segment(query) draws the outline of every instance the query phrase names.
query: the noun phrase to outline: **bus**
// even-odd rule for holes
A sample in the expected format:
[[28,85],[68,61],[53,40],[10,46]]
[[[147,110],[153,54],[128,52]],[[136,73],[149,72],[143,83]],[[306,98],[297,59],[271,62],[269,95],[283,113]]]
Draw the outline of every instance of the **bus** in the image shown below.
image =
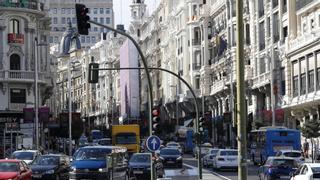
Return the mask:
[[140,129],[139,125],[135,124],[130,124],[126,125],[113,125],[112,128],[112,144],[115,146],[122,146],[127,148],[129,154],[130,153],[139,153],[140,151]]
[[250,154],[252,161],[256,164],[261,164],[270,156],[275,156],[278,151],[283,150],[301,150],[301,131],[294,129],[289,129],[285,127],[262,127],[257,130],[252,130],[249,137],[250,149]]

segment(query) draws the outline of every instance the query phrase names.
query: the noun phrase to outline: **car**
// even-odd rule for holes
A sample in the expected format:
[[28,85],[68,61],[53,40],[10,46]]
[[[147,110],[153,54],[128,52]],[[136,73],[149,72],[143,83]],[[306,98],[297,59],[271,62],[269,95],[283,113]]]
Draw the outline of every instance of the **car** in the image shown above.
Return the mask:
[[206,167],[212,166],[213,162],[213,158],[215,158],[215,155],[216,157],[218,151],[220,150],[218,149],[209,149],[208,153],[203,157],[203,166]]
[[41,155],[40,151],[36,150],[17,150],[19,151],[14,151],[11,156],[12,159],[17,159],[22,160],[28,164],[31,164],[37,157],[41,156]]
[[15,159],[1,159],[0,162],[0,179],[3,180],[7,180],[11,179],[13,180],[17,179],[22,180],[31,180],[32,178],[32,172],[31,170],[28,166],[23,160]]
[[[149,179],[151,174],[150,167],[151,161],[151,157],[150,153],[134,153],[131,157],[128,163],[129,176],[129,180],[130,178],[141,179]],[[164,173],[163,167],[161,162],[159,161],[153,161],[155,162],[156,172],[157,177],[159,178],[163,177]]]
[[180,144],[176,142],[168,142],[166,145],[167,148],[177,148],[182,154],[182,148]]
[[[203,143],[201,146],[201,157],[203,157],[208,153],[209,149],[213,148],[212,147],[211,143]],[[193,156],[197,158],[198,158],[198,154],[199,150],[198,146],[195,146],[193,150]]]
[[216,155],[213,159],[213,169],[219,170],[224,169],[236,169],[238,166],[238,150],[236,149],[219,149]]
[[316,180],[320,179],[320,163],[304,163],[299,166],[299,167],[296,171],[291,173],[291,180]]
[[99,145],[105,146],[112,145],[111,139],[109,138],[104,138],[96,140],[96,144]]
[[292,172],[296,171],[298,165],[295,159],[288,157],[268,157],[268,158],[265,163],[261,166],[259,167],[258,172],[258,176],[260,180],[264,180],[281,179],[289,179]]
[[68,156],[61,154],[46,154],[48,155],[43,155],[37,158],[31,165],[31,169],[33,173],[32,176],[33,179],[44,179],[48,180],[53,179],[51,180],[63,179],[67,179],[69,178],[68,174],[70,169],[70,161]]
[[175,166],[179,168],[182,168],[183,164],[182,156],[181,152],[177,149],[173,148],[164,148],[160,150],[160,158],[162,162],[164,167],[170,167]]
[[71,169],[69,173],[69,180],[86,179],[90,179],[101,180],[110,179],[113,177],[117,179],[127,179],[127,149],[123,147],[113,146],[85,146],[87,147],[82,147],[77,150],[74,154],[72,158]]
[[296,160],[298,164],[301,164],[305,162],[305,160],[303,156],[303,153],[301,151],[295,150],[281,150],[277,152],[276,155],[276,156],[289,157],[290,157]]

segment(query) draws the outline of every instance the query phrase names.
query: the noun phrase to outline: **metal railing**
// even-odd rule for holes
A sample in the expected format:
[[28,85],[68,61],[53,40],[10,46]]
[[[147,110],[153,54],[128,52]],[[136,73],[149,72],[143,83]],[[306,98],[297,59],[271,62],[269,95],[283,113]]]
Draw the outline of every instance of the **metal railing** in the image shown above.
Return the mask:
[[[34,71],[30,71],[16,70],[3,70],[1,71],[0,72],[0,78],[3,79],[21,80],[34,80]],[[41,81],[45,80],[45,73],[38,73],[38,79]]]
[[23,8],[42,11],[44,10],[44,3],[39,2],[36,0],[4,0],[0,0],[0,7],[17,8]]

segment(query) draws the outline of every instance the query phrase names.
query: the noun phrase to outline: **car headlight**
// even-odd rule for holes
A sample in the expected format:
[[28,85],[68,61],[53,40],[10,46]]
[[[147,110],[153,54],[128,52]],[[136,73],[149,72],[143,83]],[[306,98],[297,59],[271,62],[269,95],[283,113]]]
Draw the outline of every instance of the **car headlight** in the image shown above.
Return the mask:
[[107,172],[107,168],[99,168],[98,171],[101,172]]
[[48,170],[47,172],[46,170],[44,174],[54,174],[54,170]]
[[74,168],[72,165],[71,170],[73,172],[75,172],[77,170],[75,166]]
[[179,161],[182,160],[182,156],[180,156],[176,159]]

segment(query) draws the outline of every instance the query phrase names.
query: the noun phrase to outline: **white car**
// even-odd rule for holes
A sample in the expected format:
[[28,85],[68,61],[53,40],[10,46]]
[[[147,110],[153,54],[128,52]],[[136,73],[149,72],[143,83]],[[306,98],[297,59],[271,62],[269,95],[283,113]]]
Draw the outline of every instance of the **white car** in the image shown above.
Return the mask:
[[320,163],[305,163],[301,165],[300,165],[298,169],[294,172],[292,173],[291,178],[290,180],[320,180]]
[[294,159],[295,159],[298,164],[301,164],[305,162],[305,160],[303,156],[301,151],[295,150],[281,150],[277,152],[276,155],[276,156],[280,157],[278,156],[285,157],[290,157]]
[[[210,149],[212,149],[212,145],[209,143],[203,143],[201,146],[201,157],[203,157],[207,154]],[[197,157],[199,150],[198,146],[195,146],[193,150],[193,156],[197,158],[198,156]]]
[[218,169],[216,170],[225,169],[236,169],[238,166],[238,150],[234,149],[219,149],[215,158],[213,158],[213,169]]
[[168,142],[166,145],[167,148],[173,148],[178,149],[182,154],[182,148],[179,143],[173,142]]
[[208,153],[203,157],[203,166],[206,167],[212,166],[213,162],[213,160],[217,154],[217,151],[218,153],[219,149],[209,149]]
[[22,160],[27,164],[31,164],[37,157],[41,156],[41,155],[40,151],[36,150],[17,150],[19,151],[14,151],[11,156],[12,159],[17,159]]

